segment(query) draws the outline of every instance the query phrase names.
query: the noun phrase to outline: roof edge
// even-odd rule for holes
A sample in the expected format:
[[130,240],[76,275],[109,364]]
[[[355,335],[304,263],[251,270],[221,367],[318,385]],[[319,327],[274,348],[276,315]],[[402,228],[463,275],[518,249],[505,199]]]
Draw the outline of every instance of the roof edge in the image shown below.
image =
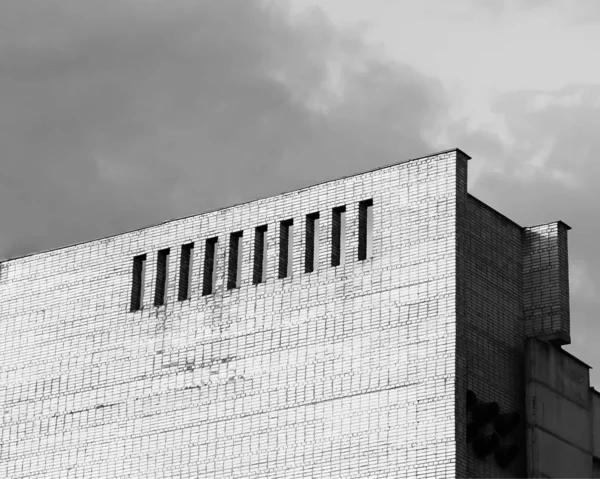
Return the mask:
[[470,193],[467,193],[468,197],[476,201],[484,206],[493,212],[497,215],[516,226],[522,230],[523,228],[521,225],[496,209]]
[[190,218],[233,208],[254,202],[298,192],[324,184],[370,173],[403,164],[449,153],[454,151],[458,156],[462,156],[468,160],[472,158],[463,151],[458,148],[452,148],[409,159],[400,161],[368,170],[319,182],[300,188],[281,192],[264,197],[255,198],[250,200],[197,213],[185,216],[178,217],[126,231],[79,242],[69,244],[10,258],[0,259],[0,264],[25,258],[36,255],[50,253],[56,251],[112,238],[168,224],[172,222],[181,221]]
[[566,228],[567,231],[573,229],[570,226],[561,220],[557,220],[559,221],[553,221],[546,223],[539,224],[523,227],[527,229],[532,228],[534,228],[556,224],[561,225]]
[[557,347],[558,350],[562,353],[589,369],[593,369],[594,368],[573,354],[567,351],[561,347]]

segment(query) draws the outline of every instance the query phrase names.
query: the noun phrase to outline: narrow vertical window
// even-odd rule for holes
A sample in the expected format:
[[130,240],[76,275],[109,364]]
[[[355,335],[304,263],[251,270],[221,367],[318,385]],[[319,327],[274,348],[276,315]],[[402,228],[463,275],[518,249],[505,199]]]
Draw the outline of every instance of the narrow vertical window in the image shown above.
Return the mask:
[[292,276],[293,254],[293,220],[291,219],[280,222],[280,244],[279,267],[279,279]]
[[242,250],[242,244],[243,232],[237,232],[230,235],[229,256],[227,289],[233,289],[239,287],[241,283]]
[[168,267],[170,251],[169,249],[164,249],[159,251],[158,250],[157,261],[157,267],[155,291],[154,302],[155,307],[165,305],[168,280]]
[[344,263],[345,249],[345,224],[346,206],[341,206],[332,209],[332,237],[331,266],[338,266]]
[[289,225],[288,234],[288,252],[287,257],[288,255],[287,270],[287,277],[292,277],[293,267],[294,251],[293,247],[294,239],[294,226],[292,220]]
[[319,247],[319,213],[313,213],[306,216],[306,233],[305,240],[306,238],[305,261],[305,272],[308,273],[312,272],[318,269]]
[[133,262],[133,272],[131,298],[131,311],[136,311],[142,309],[144,292],[144,287],[146,264],[146,254],[134,257]]
[[254,259],[253,266],[253,284],[258,284],[265,281],[266,267],[266,261],[267,257],[266,252],[266,241],[267,225],[257,227],[255,230]]
[[203,279],[203,295],[211,295],[214,291],[216,267],[216,250],[218,239],[219,238],[215,237],[206,240],[204,264]]
[[372,241],[373,211],[372,212],[373,203],[372,198],[359,203],[359,229],[358,260],[365,260],[371,257],[372,253]]
[[179,287],[178,298],[180,301],[185,300],[190,298],[191,275],[192,269],[192,264],[194,247],[194,243],[190,243],[181,246],[180,268],[179,277]]

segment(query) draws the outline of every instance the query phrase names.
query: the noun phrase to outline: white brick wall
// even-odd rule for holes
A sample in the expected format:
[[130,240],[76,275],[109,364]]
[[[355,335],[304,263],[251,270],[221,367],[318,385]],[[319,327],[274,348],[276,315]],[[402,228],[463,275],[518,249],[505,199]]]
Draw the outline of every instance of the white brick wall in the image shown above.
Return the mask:
[[[3,409],[0,455],[0,477],[57,478],[230,478],[341,478],[454,477],[456,470],[455,418],[456,306],[456,194],[466,195],[466,162],[452,151],[301,190],[100,240],[9,261],[2,264],[0,282],[0,399]],[[371,198],[374,203],[373,258],[357,262],[358,201]],[[331,208],[346,204],[347,208],[346,262],[344,266],[330,267]],[[321,242],[318,271],[304,274],[304,215],[319,211]],[[277,279],[279,222],[294,217],[294,272],[292,278]],[[242,287],[227,291],[225,275],[230,232],[244,230]],[[267,283],[252,286],[253,228],[268,223]],[[201,291],[205,239],[219,235],[217,293],[203,297]],[[129,312],[133,256],[148,254],[143,311]],[[157,250],[171,247],[166,307],[152,307]],[[195,241],[190,301],[177,301],[180,246]]]

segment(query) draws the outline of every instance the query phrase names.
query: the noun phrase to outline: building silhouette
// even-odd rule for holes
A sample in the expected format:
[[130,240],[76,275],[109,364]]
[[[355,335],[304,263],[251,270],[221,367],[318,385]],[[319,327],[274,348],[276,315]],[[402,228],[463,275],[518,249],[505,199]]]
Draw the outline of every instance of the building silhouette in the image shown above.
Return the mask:
[[0,266],[0,400],[2,405],[0,478],[344,478],[483,477],[600,477],[600,395],[589,385],[589,367],[560,347],[570,342],[567,225],[561,222],[522,227],[467,193],[467,154],[455,149],[292,192],[85,243],[4,261]]

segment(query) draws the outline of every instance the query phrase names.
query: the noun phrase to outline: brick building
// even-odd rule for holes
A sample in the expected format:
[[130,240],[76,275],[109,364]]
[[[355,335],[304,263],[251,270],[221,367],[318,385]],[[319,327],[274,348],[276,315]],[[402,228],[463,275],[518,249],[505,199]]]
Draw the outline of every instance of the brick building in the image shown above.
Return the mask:
[[451,150],[296,191],[81,244],[5,261],[0,266],[0,400],[2,404],[0,478],[372,478],[435,477],[583,477],[600,476],[600,396],[589,384],[589,367],[560,348],[570,341],[567,240],[568,226],[561,222],[522,228],[466,192],[468,156],[459,150]]

